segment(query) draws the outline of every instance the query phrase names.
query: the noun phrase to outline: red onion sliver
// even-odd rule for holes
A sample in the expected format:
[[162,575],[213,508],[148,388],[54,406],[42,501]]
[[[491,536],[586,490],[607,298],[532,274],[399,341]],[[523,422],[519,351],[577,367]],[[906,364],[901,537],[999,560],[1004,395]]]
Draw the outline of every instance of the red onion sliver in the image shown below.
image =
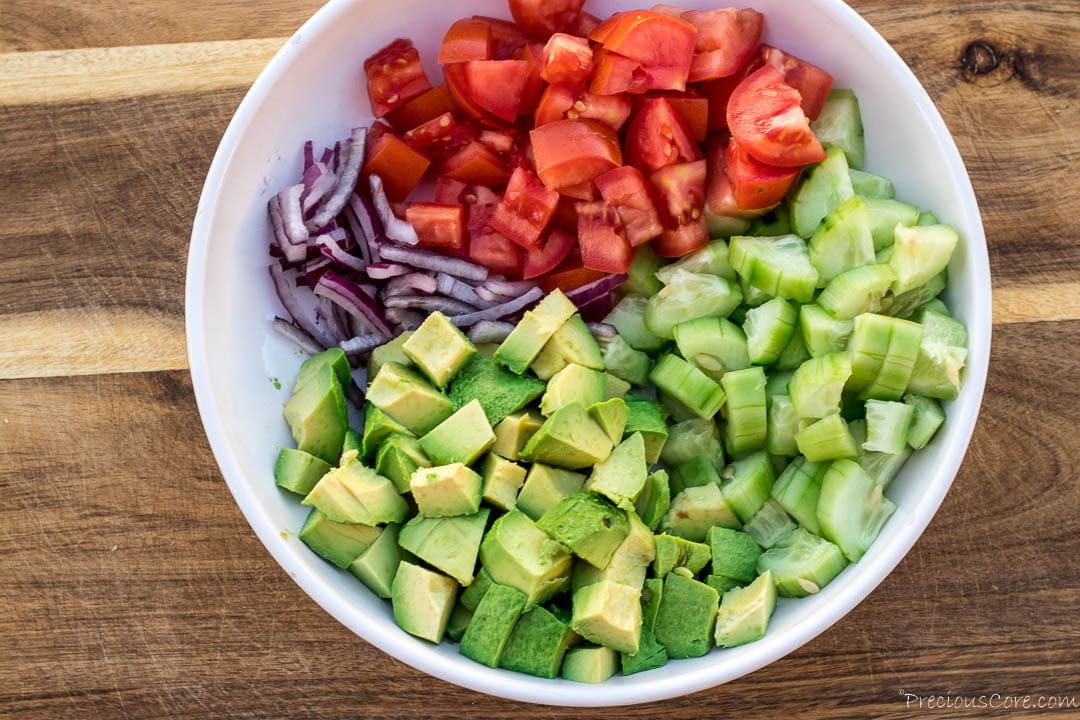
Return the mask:
[[405,330],[413,330],[420,326],[424,319],[423,315],[414,311],[402,308],[387,308],[386,315],[389,320],[400,327]]
[[485,320],[497,320],[511,315],[524,309],[542,298],[545,293],[539,288],[534,288],[518,298],[490,308],[463,315],[451,316],[450,320],[460,327],[469,327]]
[[367,266],[363,260],[349,253],[339,244],[338,240],[334,237],[335,233],[328,233],[315,238],[315,244],[321,252],[335,263],[345,268],[357,271],[364,271]]
[[486,302],[489,306],[495,304],[501,304],[520,296],[521,295],[510,296],[502,295],[494,292],[484,286],[480,286],[475,289],[476,294]]
[[395,215],[386,195],[381,178],[373,174],[368,177],[375,211],[383,226],[384,233],[387,238],[406,245],[413,246],[418,245],[419,239],[415,230],[411,224]]
[[493,293],[511,298],[520,296],[531,289],[539,286],[539,283],[532,281],[508,281],[498,278],[489,278],[484,283],[484,287]]
[[369,243],[364,232],[351,207],[347,205],[342,213],[348,226],[348,230],[353,242],[358,249],[365,265],[369,265],[373,262],[372,247]]
[[418,272],[414,272],[396,277],[388,281],[383,290],[384,297],[419,294],[426,295],[432,295],[438,291],[438,285],[435,279],[429,275]]
[[395,263],[376,263],[366,267],[366,274],[374,280],[385,280],[407,274],[414,270],[406,265]]
[[382,244],[379,249],[384,260],[406,264],[419,268],[436,272],[442,272],[468,281],[481,282],[487,278],[489,271],[483,267],[458,258],[450,257],[422,250],[398,246],[390,244]]
[[514,329],[515,325],[513,323],[498,321],[484,320],[476,323],[467,333],[468,338],[474,343],[502,343]]
[[437,292],[448,297],[482,308],[490,307],[498,303],[482,298],[472,286],[446,273],[440,273],[436,276],[437,286]]
[[299,303],[293,283],[286,275],[280,264],[275,262],[268,267],[278,298],[295,323],[325,349],[334,344],[303,309]]
[[321,205],[308,225],[309,229],[319,228],[337,216],[346,205],[357,184],[365,154],[367,132],[366,128],[355,128],[345,149],[345,155],[338,173],[338,181],[332,193],[326,201]]
[[624,274],[609,275],[575,289],[571,290],[566,293],[567,298],[580,308],[616,289],[628,279],[628,275]]
[[439,296],[398,295],[384,298],[384,304],[389,308],[400,308],[433,312],[438,311],[450,316],[470,313],[476,310],[474,306],[455,300]]
[[315,293],[328,298],[343,307],[345,311],[357,318],[366,320],[370,323],[375,331],[387,336],[393,335],[391,330],[374,299],[354,283],[332,270],[327,270],[319,280],[314,289]]
[[303,167],[304,173],[315,163],[314,156],[314,144],[312,140],[307,140],[304,145],[303,154],[304,160]]
[[618,334],[617,329],[612,325],[605,323],[588,323],[588,329],[592,335],[599,340],[610,340],[615,338]]
[[291,342],[301,349],[310,354],[317,354],[323,350],[318,341],[305,331],[292,323],[280,317],[275,317],[271,324],[271,329],[279,336]]
[[327,298],[322,296],[318,296],[316,306],[318,314],[322,319],[323,323],[327,328],[332,339],[337,343],[345,339],[350,335],[347,325],[347,321],[342,315],[337,306]]
[[387,337],[377,334],[365,334],[346,339],[339,343],[339,347],[350,357],[367,355],[372,350],[387,342]]
[[315,163],[304,175],[303,180],[304,190],[301,197],[301,206],[302,212],[306,216],[333,190],[337,183],[337,176],[321,163]]

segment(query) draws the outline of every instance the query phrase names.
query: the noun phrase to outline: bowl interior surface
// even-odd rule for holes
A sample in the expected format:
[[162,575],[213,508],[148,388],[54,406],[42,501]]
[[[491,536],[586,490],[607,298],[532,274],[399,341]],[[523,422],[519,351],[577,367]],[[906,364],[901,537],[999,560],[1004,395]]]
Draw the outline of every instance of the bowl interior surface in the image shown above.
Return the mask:
[[[917,203],[959,229],[963,240],[950,268],[947,303],[970,330],[970,358],[961,397],[947,408],[948,422],[933,442],[908,462],[887,493],[899,507],[868,554],[814,597],[779,602],[765,640],[739,648],[712,652],[703,658],[677,661],[643,675],[613,678],[599,687],[542,679],[486,668],[461,656],[453,644],[432,645],[407,635],[394,625],[388,603],[375,597],[352,576],[315,557],[295,536],[307,512],[295,498],[273,486],[272,470],[277,448],[293,444],[281,411],[302,358],[268,331],[268,317],[282,313],[267,277],[269,227],[265,204],[273,193],[298,180],[303,141],[330,144],[371,119],[362,69],[363,59],[395,37],[411,37],[420,48],[430,79],[442,77],[434,59],[441,36],[453,20],[473,13],[509,17],[504,0],[462,0],[449,4],[420,0],[334,0],[321,10],[289,41],[255,83],[227,130],[208,176],[195,221],[187,278],[187,329],[194,388],[210,442],[228,484],[245,516],[276,560],[303,589],[339,621],[377,647],[426,672],[473,689],[517,700],[579,706],[626,704],[682,695],[734,679],[791,652],[843,616],[886,576],[923,531],[955,476],[974,426],[985,382],[990,336],[990,280],[985,240],[973,192],[953,141],[929,98],[899,57],[869,25],[839,0],[756,0],[752,6],[766,14],[766,41],[824,68],[836,77],[836,87],[852,87],[860,99],[868,150],[867,169],[893,179],[898,198]],[[589,0],[586,9],[601,17],[640,5],[612,0]],[[708,8],[708,2],[675,3]]]

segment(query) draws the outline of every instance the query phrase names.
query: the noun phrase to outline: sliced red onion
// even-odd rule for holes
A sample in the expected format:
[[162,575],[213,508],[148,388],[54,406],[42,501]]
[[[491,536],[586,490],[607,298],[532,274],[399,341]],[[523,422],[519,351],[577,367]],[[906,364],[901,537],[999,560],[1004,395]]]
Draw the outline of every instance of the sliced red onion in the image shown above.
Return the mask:
[[460,327],[470,327],[482,321],[489,320],[496,320],[510,316],[539,301],[545,295],[540,288],[535,288],[521,296],[505,303],[486,309],[462,315],[451,316],[450,320]]
[[628,275],[624,274],[608,275],[593,282],[567,292],[565,296],[580,308],[616,289],[628,279]]
[[373,262],[372,246],[368,241],[351,207],[347,206],[342,213],[348,226],[348,231],[352,239],[353,244],[357,247],[366,266]]
[[482,308],[491,307],[498,303],[482,298],[473,287],[458,279],[445,273],[439,273],[436,277],[437,285],[437,292],[448,297]]
[[337,176],[322,163],[314,163],[304,174],[302,181],[304,188],[301,198],[301,208],[305,217],[333,190],[337,183]]
[[367,132],[366,128],[354,128],[344,151],[344,156],[337,171],[338,179],[332,193],[318,209],[308,224],[309,229],[317,228],[325,224],[337,216],[345,206],[356,187],[365,154]]
[[411,224],[395,215],[387,197],[380,177],[373,174],[368,177],[372,198],[376,214],[382,223],[385,236],[394,241],[411,246],[418,245],[419,239],[415,230]]
[[438,290],[438,285],[435,279],[429,275],[418,272],[414,272],[396,277],[388,281],[383,290],[383,296],[388,297],[402,295],[434,295]]
[[314,287],[324,272],[332,267],[332,262],[329,257],[320,256],[303,264],[301,273],[297,279],[297,284],[309,287]]
[[511,298],[520,296],[532,289],[539,286],[539,283],[532,281],[509,281],[499,278],[491,278],[487,279],[482,286],[493,293]]
[[334,342],[338,343],[349,337],[348,323],[338,306],[325,297],[319,295],[316,306],[317,311]]
[[375,263],[367,267],[365,271],[368,276],[374,280],[385,280],[407,274],[414,270],[406,265],[395,263]]
[[283,226],[284,241],[281,246],[286,257],[289,261],[294,263],[302,261],[306,255],[308,241],[310,237],[304,223],[300,199],[304,187],[302,183],[288,187],[279,194],[276,199]]
[[502,343],[514,329],[515,325],[511,323],[499,321],[484,320],[477,323],[470,328],[467,334],[468,338],[474,343]]
[[593,323],[600,322],[606,318],[614,307],[616,303],[616,299],[614,293],[607,293],[579,307],[580,314],[587,323]]
[[475,289],[476,294],[484,300],[489,306],[493,304],[501,304],[520,296],[507,296],[496,293],[483,286],[480,286]]
[[332,163],[333,159],[333,148],[326,147],[320,157],[319,162],[328,165]]
[[[335,173],[337,173],[341,166],[341,141],[335,141],[333,152],[332,168]],[[366,138],[366,130],[365,132],[365,140]]]
[[357,190],[350,196],[348,206],[353,212],[359,223],[368,242],[373,244],[384,235],[382,224],[375,210],[373,203]]
[[405,330],[413,330],[420,326],[424,319],[424,315],[414,311],[402,308],[388,308],[386,311],[386,316],[391,322]]
[[393,334],[376,301],[354,283],[343,276],[332,270],[327,270],[319,280],[314,289],[315,293],[331,300],[340,305],[351,315],[368,321],[375,331],[388,336]]
[[588,328],[591,334],[598,339],[610,340],[615,338],[618,334],[617,329],[612,325],[605,323],[589,323]]
[[440,296],[399,295],[384,298],[384,304],[389,308],[400,308],[430,312],[441,312],[449,316],[466,314],[475,311],[475,307],[463,302]]
[[304,145],[303,154],[304,161],[303,167],[305,173],[315,162],[314,155],[314,144],[312,140],[307,140]]
[[310,354],[317,354],[323,350],[316,339],[308,333],[294,324],[280,317],[275,317],[271,324],[271,328],[277,335],[291,342],[301,349]]
[[270,265],[269,270],[277,296],[285,309],[297,325],[314,339],[324,349],[334,344],[301,306],[297,297],[294,284],[281,267],[279,263],[275,262]]
[[383,260],[411,265],[411,266],[435,272],[442,272],[471,282],[483,282],[488,276],[488,270],[483,267],[461,259],[442,255],[424,250],[402,247],[389,244],[382,244],[380,250]]
[[366,355],[376,348],[387,342],[388,338],[375,333],[371,334],[360,335],[346,339],[339,343],[339,347],[350,357],[356,357]]
[[347,252],[339,243],[339,237],[344,236],[344,231],[340,231],[340,236],[336,233],[328,233],[315,238],[315,244],[322,253],[338,265],[351,270],[364,271],[367,266],[363,260]]

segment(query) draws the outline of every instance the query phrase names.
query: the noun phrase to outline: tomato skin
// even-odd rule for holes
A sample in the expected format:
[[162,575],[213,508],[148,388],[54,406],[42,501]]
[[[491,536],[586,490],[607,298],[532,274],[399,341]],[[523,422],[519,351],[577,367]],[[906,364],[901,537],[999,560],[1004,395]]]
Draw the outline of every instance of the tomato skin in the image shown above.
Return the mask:
[[534,174],[524,168],[516,168],[511,176],[502,199],[489,222],[490,227],[524,248],[531,248],[539,242],[555,211],[559,200],[558,193],[545,187]]
[[626,153],[628,162],[647,173],[652,173],[666,165],[697,160],[701,157],[700,149],[694,140],[686,121],[676,112],[665,98],[656,98],[647,101],[632,119],[627,131]]
[[655,252],[659,257],[670,258],[678,258],[702,248],[709,244],[708,226],[703,215],[699,220],[667,230],[658,238],[652,242],[652,246]]
[[565,28],[565,32],[577,36],[586,37],[597,27],[601,24],[601,20],[597,17],[586,11],[581,11],[572,23]]
[[376,174],[382,179],[387,198],[392,202],[404,201],[420,181],[432,162],[428,158],[414,149],[388,130],[376,133],[375,128],[383,127],[377,124],[369,135],[365,162],[362,170],[365,175]]
[[428,202],[411,202],[406,209],[405,217],[412,224],[418,235],[420,246],[430,248],[445,248],[460,250],[464,245],[464,210],[461,204],[444,204]]
[[530,136],[538,176],[547,187],[556,190],[590,181],[607,170],[622,165],[622,152],[618,136],[610,127],[597,121],[578,119],[552,122],[533,129]]
[[520,276],[522,270],[523,256],[521,248],[511,241],[489,227],[485,227],[471,233],[469,245],[469,258],[474,262],[481,265],[498,274],[502,274],[512,278]]
[[642,10],[635,10],[621,14],[617,22],[604,34],[602,42],[604,48],[637,62],[648,77],[648,89],[661,90],[685,90],[693,58],[697,32],[693,25],[678,17]]
[[433,149],[445,149],[449,147],[455,133],[456,123],[452,113],[447,112],[420,125],[404,133],[402,138],[405,142],[418,151],[431,157]]
[[574,234],[577,232],[577,212],[576,205],[579,200],[567,195],[561,194],[559,200],[552,222],[556,226],[565,231]]
[[628,165],[607,172],[597,178],[595,183],[605,203],[616,211],[623,233],[632,246],[637,246],[645,243],[660,235],[664,228],[650,187],[646,179],[638,169]]
[[492,31],[490,23],[472,18],[462,18],[452,24],[445,35],[440,46],[438,58],[438,64],[444,64],[491,59],[493,55]]
[[557,267],[564,261],[576,244],[576,237],[558,228],[552,228],[545,239],[527,250],[525,255],[522,273],[523,279],[532,279],[545,274]]
[[626,271],[633,259],[633,249],[627,239],[618,229],[618,219],[614,210],[602,202],[582,203],[577,204],[578,218],[578,240],[584,267],[608,273],[622,273]]
[[750,59],[759,47],[764,25],[764,15],[751,9],[722,8],[709,11],[690,11],[681,16],[698,30],[695,51],[688,78],[690,82],[696,82],[731,76],[738,72]]
[[403,131],[416,127],[447,112],[452,112],[458,109],[444,83],[434,87],[401,105],[386,115],[385,120],[389,122],[396,130]]
[[705,199],[706,185],[706,160],[702,160],[665,166],[651,175],[650,180],[662,199],[661,207],[666,213],[671,223],[682,225],[690,224],[702,217]]
[[498,118],[511,123],[516,120],[524,94],[529,75],[529,62],[520,60],[486,60],[463,63],[466,85],[471,96],[472,103]]
[[541,74],[543,59],[544,46],[537,42],[528,42],[514,55],[515,59],[523,60],[529,63],[529,72],[518,113],[525,116],[534,113],[539,103],[546,86]]
[[423,69],[418,52],[410,40],[398,38],[365,60],[364,67],[373,114],[379,119],[391,111],[430,89],[431,85]]
[[498,194],[488,187],[477,185],[469,186],[462,198],[466,211],[466,229],[471,233],[486,227],[501,199]]
[[773,66],[781,73],[787,83],[796,89],[802,98],[801,107],[808,118],[814,121],[821,113],[834,80],[831,75],[818,67],[770,46],[762,46],[761,54],[763,62]]
[[725,170],[727,140],[720,137],[710,138],[707,156],[706,210],[710,215],[744,219],[752,219],[765,214],[768,210],[740,210],[737,204],[734,186]]
[[509,10],[517,25],[527,33],[541,39],[546,39],[554,33],[565,30],[576,20],[586,0],[508,0]]
[[441,175],[471,184],[490,186],[499,186],[506,182],[508,175],[508,170],[502,160],[481,142],[471,141],[443,162],[440,171]]
[[697,142],[704,142],[707,136],[709,119],[709,100],[692,90],[685,93],[679,93],[671,91],[652,92],[642,95],[633,97],[632,105],[635,112],[641,109],[647,101],[656,98],[664,98],[683,119],[690,130],[691,137]]
[[794,184],[800,173],[800,169],[776,167],[759,162],[748,153],[733,139],[729,143],[725,152],[724,170],[732,184],[737,208],[741,210],[759,210],[771,208],[781,201]]
[[534,124],[538,126],[563,119],[588,119],[600,121],[618,131],[631,115],[631,103],[627,95],[597,95],[586,92],[573,92],[566,88],[554,85],[550,85],[546,88],[535,113]]
[[460,203],[463,195],[467,188],[467,184],[459,180],[442,176],[436,179],[434,194],[434,203],[447,204]]
[[541,77],[547,82],[554,85],[562,85],[573,88],[583,86],[593,70],[593,53],[587,39],[562,33],[555,33],[549,39],[544,47]]
[[471,19],[485,22],[491,27],[492,43],[492,59],[498,60],[511,58],[528,42],[528,38],[517,25],[505,19],[475,15]]
[[574,199],[576,201],[591,201],[596,199],[597,195],[595,184],[590,181],[571,186],[560,188],[559,195]]
[[761,162],[781,167],[793,167],[819,162],[825,159],[825,151],[809,126],[809,121],[801,106],[802,98],[797,90],[785,82],[780,73],[770,65],[766,65],[752,74],[735,89],[728,104],[727,113],[728,125],[732,135],[747,152]]
[[598,48],[594,53],[594,70],[590,85],[590,92],[599,95],[611,95],[627,93],[638,94],[646,92],[649,88],[648,77],[637,62],[613,52]]
[[580,266],[563,269],[558,269],[554,272],[546,275],[541,279],[541,287],[546,292],[550,292],[557,288],[565,292],[581,287],[604,277],[608,273],[584,267]]

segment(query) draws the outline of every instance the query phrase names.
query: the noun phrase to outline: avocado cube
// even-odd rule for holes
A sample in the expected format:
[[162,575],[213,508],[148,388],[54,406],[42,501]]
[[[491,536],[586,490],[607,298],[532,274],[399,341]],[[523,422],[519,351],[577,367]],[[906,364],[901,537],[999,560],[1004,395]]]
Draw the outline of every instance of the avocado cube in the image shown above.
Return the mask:
[[596,494],[582,491],[566,498],[544,514],[537,523],[537,527],[592,565],[601,570],[606,567],[615,551],[629,533],[629,524],[623,511],[613,506]]
[[395,525],[386,525],[382,529],[375,541],[348,566],[348,570],[379,597],[386,599],[391,597],[392,584],[402,557],[398,539],[399,527]]
[[397,363],[391,361],[383,365],[367,388],[367,400],[401,423],[416,435],[424,435],[452,414],[454,409],[453,403],[447,396],[440,392],[417,373]]
[[529,440],[520,454],[521,459],[531,462],[540,462],[572,470],[590,467],[606,459],[612,450],[613,444],[604,431],[588,414],[580,403],[571,403],[552,414]]
[[547,381],[569,364],[576,364],[597,370],[604,370],[605,365],[599,346],[579,313],[575,314],[551,337],[531,365],[533,372],[542,380]]
[[662,578],[647,578],[642,589],[642,594],[641,599],[643,618],[643,627],[648,627],[651,631],[655,626],[655,622],[657,614],[663,595],[663,582]]
[[363,448],[362,435],[353,429],[349,428],[346,432],[343,443],[342,452],[342,456],[351,450],[356,451],[363,458]]
[[607,378],[605,396],[605,400],[609,400],[617,398],[624,398],[631,389],[632,386],[626,381],[610,372],[606,372]]
[[615,397],[587,407],[589,414],[605,432],[614,444],[618,444],[622,439],[629,414],[629,410],[624,400],[620,397]]
[[459,599],[452,612],[446,628],[446,634],[453,642],[459,642],[464,634],[473,616],[473,611],[465,607]]
[[573,630],[589,641],[632,655],[638,651],[640,631],[642,625],[641,594],[639,589],[612,582],[604,581],[582,587],[573,593],[573,617],[571,625]]
[[663,578],[677,567],[685,567],[693,574],[700,572],[709,562],[711,555],[709,545],[688,540],[684,538],[667,534],[656,535],[656,551],[653,566],[654,574],[659,578]]
[[493,453],[489,453],[485,458],[481,467],[481,474],[483,481],[483,499],[498,508],[504,510],[509,510],[515,506],[518,493],[526,477],[526,469],[520,465],[505,459]]
[[719,603],[719,595],[716,590],[701,582],[672,573],[665,576],[663,596],[657,613],[654,630],[657,640],[665,647],[670,659],[697,657],[706,654],[712,645],[715,622]]
[[641,492],[634,501],[635,509],[641,519],[654,532],[670,508],[671,498],[667,471],[660,469],[648,476]]
[[435,643],[441,642],[453,608],[459,586],[452,578],[402,560],[393,581],[391,592],[392,609],[396,623],[408,633]]
[[626,502],[633,503],[635,499],[643,490],[648,472],[645,457],[645,448],[643,436],[639,433],[633,433],[617,446],[606,459],[594,467],[584,489],[605,496],[614,503],[619,504]]
[[495,352],[494,359],[507,366],[514,374],[522,375],[555,333],[576,313],[577,309],[561,290],[556,289],[543,298],[532,310],[525,312],[522,319]]
[[729,590],[735,589],[743,586],[743,584],[736,580],[725,576],[709,574],[705,580],[706,584],[715,589],[721,596]]
[[719,487],[711,483],[703,486],[687,488],[673,498],[668,512],[662,520],[660,526],[660,530],[697,542],[705,541],[709,529],[715,525],[733,528],[739,528],[739,522],[726,501]]
[[476,608],[460,643],[461,654],[489,667],[497,667],[512,631],[527,603],[527,596],[515,588],[494,583],[486,592]]
[[482,566],[470,585],[463,590],[460,601],[467,609],[474,611],[485,593],[494,583],[489,573]]
[[376,541],[380,533],[380,529],[366,525],[348,524],[333,522],[317,509],[312,509],[298,535],[301,540],[319,556],[341,568],[346,568]]
[[626,400],[628,407],[628,416],[624,432],[627,435],[637,432],[641,433],[645,442],[646,450],[646,460],[651,465],[657,463],[668,437],[668,428],[664,420],[664,414],[660,404],[636,395],[627,395]]
[[432,463],[420,446],[415,437],[398,433],[393,433],[385,438],[376,454],[375,470],[379,474],[391,480],[398,492],[404,494],[410,491],[410,479],[418,468],[430,467]]
[[312,368],[304,384],[298,386],[292,397],[284,404],[284,415],[299,450],[309,453],[331,464],[336,463],[340,457],[345,435],[348,428],[347,412],[342,384],[331,365],[324,362]]
[[482,477],[462,463],[452,464],[418,469],[409,480],[413,497],[421,514],[428,517],[449,517],[474,514],[479,510],[482,494]]
[[708,542],[711,549],[712,565],[712,574],[727,577],[745,584],[750,583],[757,575],[757,561],[762,551],[753,537],[744,532],[717,526],[710,529],[708,533]]
[[498,519],[487,532],[480,549],[480,563],[495,582],[513,587],[526,594],[529,606],[545,601],[561,589],[568,580],[573,557],[557,542],[553,540],[522,512],[514,508]]
[[365,405],[363,437],[361,443],[360,456],[362,460],[369,461],[374,458],[384,439],[393,434],[415,437],[413,433],[404,425],[368,401]]
[[346,355],[340,347],[332,347],[308,358],[300,367],[294,386],[294,393],[311,379],[318,376],[321,371],[322,366],[330,366],[343,388],[348,386],[351,381],[351,368]]
[[399,534],[399,545],[430,565],[453,577],[460,585],[467,586],[473,582],[479,548],[490,511],[486,508],[473,515],[437,518],[433,518],[417,515],[402,527]]
[[592,369],[576,364],[569,364],[553,376],[549,381],[540,403],[541,412],[546,416],[550,416],[561,408],[573,403],[579,403],[586,407],[602,402],[605,398],[606,376],[604,372]]
[[401,522],[409,515],[409,507],[390,481],[360,463],[355,453],[349,453],[343,458],[342,465],[324,475],[301,504],[317,508],[335,522],[374,525],[390,522]]
[[279,487],[300,495],[307,495],[323,475],[331,470],[332,466],[321,459],[304,451],[288,448],[282,448],[279,452],[274,468],[275,484]]
[[767,570],[747,587],[730,590],[724,593],[716,620],[715,633],[716,644],[721,647],[733,647],[759,640],[764,637],[768,624],[776,605],[777,591],[770,571]]
[[546,465],[538,462],[531,465],[516,500],[516,507],[535,521],[562,500],[582,490],[587,477],[583,474]]
[[438,388],[445,388],[454,375],[469,361],[476,352],[475,346],[442,312],[432,312],[402,345],[402,350]]
[[498,423],[493,429],[496,439],[491,448],[491,451],[511,461],[518,461],[521,451],[532,436],[541,426],[544,418],[527,412],[523,412],[508,416]]
[[472,464],[495,442],[495,436],[479,401],[474,400],[457,411],[421,438],[418,443],[432,461],[442,466],[455,463]]
[[638,650],[635,654],[620,653],[621,669],[624,676],[661,667],[667,663],[668,655],[664,646],[657,641],[654,633],[650,627],[642,624]]
[[666,465],[677,466],[697,457],[702,456],[709,458],[717,468],[723,467],[725,456],[719,428],[716,421],[694,417],[674,424],[669,429],[669,436],[661,454],[661,459]]
[[480,402],[491,425],[498,425],[508,416],[519,411],[543,393],[546,387],[545,383],[530,376],[518,376],[484,355],[476,354],[458,374],[450,385],[449,395],[456,407],[462,407],[475,399]]
[[584,646],[570,649],[566,654],[563,664],[562,673],[563,678],[570,681],[594,684],[602,683],[612,677],[618,669],[619,655],[616,651],[610,648],[601,646]]
[[688,487],[698,487],[710,484],[721,486],[721,476],[713,460],[705,456],[698,456],[676,466],[672,471],[669,484],[671,492],[676,495]]
[[588,563],[576,563],[572,574],[572,587],[573,591],[597,582],[608,581],[626,585],[640,590],[644,584],[647,566],[654,560],[656,553],[656,541],[652,533],[637,516],[633,511],[627,511],[630,532],[616,550],[606,568],[599,570]]
[[412,367],[412,362],[403,349],[404,345],[412,335],[412,331],[404,331],[395,338],[373,350],[369,361],[367,377],[370,379],[375,377],[386,363],[394,362],[403,367]]
[[571,631],[569,627],[544,607],[536,606],[522,615],[512,630],[501,657],[499,666],[505,669],[550,679],[558,676],[566,652],[569,646]]

